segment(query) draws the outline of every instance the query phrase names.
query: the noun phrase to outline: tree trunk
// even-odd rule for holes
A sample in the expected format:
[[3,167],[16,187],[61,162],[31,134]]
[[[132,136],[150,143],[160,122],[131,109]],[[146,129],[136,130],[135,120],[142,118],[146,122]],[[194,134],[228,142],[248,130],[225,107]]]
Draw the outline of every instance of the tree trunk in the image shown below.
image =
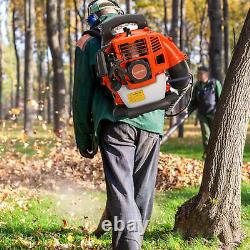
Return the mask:
[[[185,27],[184,29],[185,23],[185,0],[179,0],[181,1],[180,8],[180,47],[181,51],[184,51],[185,49],[185,43],[184,39],[185,35]],[[182,123],[178,128],[178,137],[180,138],[184,138],[184,123]],[[180,102],[179,105],[180,108],[182,108],[186,101],[186,97],[184,96]],[[179,121],[180,117],[180,116],[178,116],[177,118]]]
[[57,0],[58,4],[57,2],[57,7],[58,15],[57,13],[58,19],[58,25],[59,37],[59,41],[62,53],[63,53],[64,49],[64,35],[65,19],[65,0]]
[[208,14],[210,21],[210,31],[211,29],[210,36],[209,53],[209,57],[210,69],[211,77],[220,80],[222,83],[222,18],[221,1],[219,0],[208,0]]
[[177,43],[179,42],[178,35],[178,30],[179,14],[179,0],[173,0],[172,3],[172,18],[171,29],[170,34],[173,40],[176,45],[180,45]]
[[72,99],[73,81],[73,49],[71,35],[71,10],[69,10],[68,13],[68,41],[69,47],[68,51],[69,57],[69,64],[70,69],[69,76],[69,117],[73,116],[72,115]]
[[38,64],[38,103],[39,107],[38,111],[38,115],[43,117],[43,119],[45,114],[44,110],[45,92],[45,85],[44,83],[45,75],[44,71],[45,67],[45,52],[43,47],[42,46],[42,45],[39,46],[37,45],[38,52],[37,53],[38,61],[37,66]]
[[[1,27],[0,30],[0,121],[2,120],[3,116],[2,98],[3,97],[2,92],[3,81],[2,72],[2,38]],[[2,23],[1,17],[0,15],[0,28]]]
[[[172,38],[174,42],[178,47],[179,44],[179,38],[178,33],[179,27],[178,29],[179,15],[179,0],[172,0],[172,15],[171,26],[170,35]],[[171,117],[170,120],[170,127],[172,127],[172,125],[176,123],[177,119],[176,117]]]
[[230,44],[229,27],[229,15],[228,4],[228,0],[223,0],[223,10],[224,28],[224,72],[226,75],[229,64],[230,52]]
[[35,5],[34,0],[25,0],[25,5],[24,3],[25,11],[25,58],[24,81],[24,127],[25,133],[30,134],[31,134],[32,130],[32,126],[33,106],[32,100],[33,94],[33,54],[34,48],[35,16]]
[[185,48],[185,0],[180,0],[180,28],[180,48],[183,52]]
[[130,14],[130,12],[131,6],[130,8],[131,3],[130,0],[126,0],[126,13],[129,14]]
[[[81,16],[78,9],[77,5],[77,1],[75,0],[74,1],[75,17],[75,41],[78,41],[78,16],[81,20]],[[84,12],[83,12],[84,14],[84,18],[85,16],[86,2],[86,0],[84,0],[83,4],[84,8]],[[84,29],[83,27],[82,25],[82,29]],[[85,20],[87,18],[83,19]]]
[[81,17],[82,23],[82,31],[85,32],[83,31],[87,30],[87,26],[85,21],[86,19],[86,13],[87,9],[86,11],[87,5],[86,0],[84,0],[83,3],[83,16]]
[[206,9],[206,4],[203,9],[202,14],[200,18],[200,25],[199,32],[200,40],[199,44],[200,50],[200,63],[201,65],[205,65],[205,63],[203,51],[203,38],[204,30],[205,26],[204,28],[205,17]]
[[167,27],[168,21],[168,16],[167,12],[168,8],[167,4],[167,0],[163,0],[164,8],[164,31],[165,35],[168,35],[168,25]]
[[56,135],[60,136],[64,125],[63,117],[65,110],[64,111],[65,103],[65,82],[63,62],[63,56],[60,44],[59,32],[58,28],[57,5],[57,0],[47,0],[47,28],[48,42],[52,56],[53,72],[53,91],[54,111],[53,109],[54,117],[54,131]]
[[49,52],[47,49],[47,70],[46,87],[46,92],[47,108],[47,123],[50,124],[52,123],[51,114],[52,114],[51,107],[52,106],[51,103],[52,103],[51,98],[51,92],[50,75],[50,70],[51,72],[50,67],[49,56]]
[[222,94],[215,117],[213,129],[209,144],[202,182],[198,195],[194,197],[185,203],[179,208],[175,218],[175,229],[181,232],[184,236],[189,238],[201,235],[205,237],[218,236],[228,250],[230,249],[241,240],[241,235],[240,220],[241,214],[240,210],[241,202],[240,196],[241,170],[244,147],[250,114],[250,81],[249,77],[250,65],[250,11],[249,11],[231,62],[226,78]]
[[15,106],[15,100],[14,95],[15,97],[14,92],[14,81],[11,81],[11,85],[10,100],[10,106],[12,110]]
[[16,74],[17,82],[16,89],[15,106],[17,108],[19,108],[20,104],[20,91],[21,87],[20,70],[20,58],[17,47],[17,43],[16,30],[17,30],[16,23],[16,10],[14,6],[12,13],[12,23],[13,41],[14,46],[16,61]]

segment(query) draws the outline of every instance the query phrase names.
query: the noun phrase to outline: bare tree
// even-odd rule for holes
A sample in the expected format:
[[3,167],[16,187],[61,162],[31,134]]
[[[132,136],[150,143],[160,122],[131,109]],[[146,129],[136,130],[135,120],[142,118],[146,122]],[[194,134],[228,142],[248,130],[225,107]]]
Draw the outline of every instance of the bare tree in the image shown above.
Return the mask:
[[171,29],[170,34],[172,38],[176,45],[178,45],[179,44],[178,33],[179,14],[179,12],[180,0],[172,0],[172,16]]
[[129,14],[130,14],[131,8],[131,1],[130,0],[126,0],[125,2],[126,6],[126,13]]
[[224,23],[223,21],[224,27],[224,72],[226,75],[229,64],[230,56],[230,45],[229,28],[229,15],[228,4],[228,0],[223,0],[223,15]]
[[240,196],[241,170],[244,148],[250,114],[250,81],[249,77],[250,67],[250,9],[233,55],[232,61],[229,67],[221,97],[215,117],[213,131],[210,139],[201,187],[198,195],[194,197],[182,205],[178,210],[175,220],[175,229],[181,232],[186,237],[193,237],[200,235],[205,237],[218,236],[228,249],[232,249],[232,245],[239,243],[241,239],[241,231],[240,222],[241,214],[240,210],[241,202]]
[[34,42],[35,20],[35,4],[34,0],[25,0],[24,6],[25,18],[25,58],[24,81],[24,129],[27,134],[31,134],[32,130],[32,126],[33,106],[32,100],[33,96],[33,60]]
[[71,10],[68,10],[68,43],[69,47],[68,45],[69,64],[70,68],[69,77],[69,115],[71,118],[72,114],[72,98],[73,80],[73,49],[71,35]]
[[59,37],[59,41],[62,53],[63,53],[64,49],[64,35],[65,19],[65,0],[57,0],[57,8],[58,14],[57,12],[58,20],[58,25]]
[[[179,31],[180,37],[179,39],[180,43],[180,48],[183,52],[185,49],[185,15],[185,0],[180,0],[180,33]],[[183,138],[184,136],[184,123],[181,123],[179,127],[178,128],[178,136],[179,138]],[[180,107],[184,105],[185,105],[186,99],[184,96],[183,99],[180,101],[179,106]],[[180,116],[178,116],[177,118],[179,121],[180,117]]]
[[46,58],[47,64],[47,68],[46,85],[46,93],[45,91],[47,106],[47,123],[50,124],[52,123],[52,118],[51,120],[52,112],[52,108],[51,91],[51,85],[50,76],[51,70],[49,58],[49,51],[47,48],[47,60]]
[[200,63],[203,65],[205,65],[204,55],[203,48],[203,41],[204,37],[205,23],[207,6],[205,3],[203,10],[202,8],[202,13],[200,17],[200,26],[199,30],[200,42],[199,44],[200,48]]
[[222,83],[222,15],[221,0],[208,0],[208,14],[210,21],[210,31],[211,29],[210,35],[209,56],[210,69],[211,77],[212,77],[221,81]]
[[63,53],[60,44],[59,29],[57,11],[57,0],[47,0],[47,30],[48,42],[52,57],[53,71],[53,94],[54,108],[53,112],[54,116],[54,132],[59,136],[61,135],[61,131],[64,126],[63,117],[65,105],[65,79],[64,74],[63,57]]
[[80,14],[78,10],[77,4],[76,0],[74,0],[75,15],[75,41],[78,41],[78,18]]
[[185,0],[180,0],[180,28],[180,48],[183,52],[185,49]]
[[17,37],[16,33],[17,29],[17,26],[16,21],[17,23],[16,9],[14,5],[12,12],[12,25],[13,41],[15,53],[16,61],[16,79],[17,83],[16,88],[15,107],[18,108],[19,108],[20,102],[20,95],[21,83],[21,79],[20,74],[21,76],[20,69],[20,58],[17,47]]
[[164,32],[166,36],[168,33],[168,25],[167,27],[168,21],[168,13],[167,15],[168,5],[167,6],[168,1],[167,0],[163,0],[164,12]]
[[38,111],[38,115],[44,117],[45,115],[44,109],[45,99],[45,59],[45,49],[44,45],[42,42],[42,41],[37,43],[37,57],[38,75],[38,104],[39,106]]
[[[2,120],[3,116],[2,98],[2,88],[3,84],[2,71],[3,73],[2,68],[2,38],[1,27],[0,29],[0,121]],[[1,14],[0,16],[0,28],[2,23],[1,18]]]
[[78,18],[80,19],[81,23],[82,33],[86,28],[85,22],[86,18],[86,0],[83,0],[83,11],[82,16],[77,6],[77,0],[73,0],[74,4],[75,14],[75,39],[77,42],[78,38]]
[[[197,0],[192,0],[192,3],[194,7],[195,19],[198,24],[199,24],[199,31],[198,29],[199,35],[199,47],[200,63],[201,65],[205,65],[206,64],[206,60],[207,54],[205,50],[204,52],[205,35],[206,37],[207,23],[208,20],[207,15],[207,2],[204,2],[201,6],[200,2],[195,1]],[[187,39],[189,39],[189,36],[187,36]]]
[[[179,44],[179,38],[178,34],[179,28],[178,22],[179,24],[179,12],[180,0],[172,0],[172,15],[171,26],[170,35],[172,38],[174,42],[178,47]],[[177,119],[176,117],[171,117],[170,120],[170,127],[172,127],[172,125],[176,123]]]

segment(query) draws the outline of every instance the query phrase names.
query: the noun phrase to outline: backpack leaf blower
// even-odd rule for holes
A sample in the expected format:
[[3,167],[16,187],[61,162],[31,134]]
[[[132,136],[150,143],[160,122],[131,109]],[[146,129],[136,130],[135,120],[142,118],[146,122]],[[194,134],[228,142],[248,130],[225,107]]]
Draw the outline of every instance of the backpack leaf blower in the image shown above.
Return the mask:
[[[102,79],[102,84],[106,86],[111,92],[114,98],[115,106],[113,112],[114,118],[134,118],[142,114],[159,109],[165,110],[170,113],[176,105],[192,86],[192,77],[189,72],[189,68],[186,62],[186,56],[179,50],[171,39],[149,29],[143,15],[129,15],[117,16],[101,24],[102,47],[98,52],[96,57],[97,63],[97,76]],[[129,28],[129,24],[133,24],[137,28],[133,29]],[[121,33],[117,32],[120,27]]]

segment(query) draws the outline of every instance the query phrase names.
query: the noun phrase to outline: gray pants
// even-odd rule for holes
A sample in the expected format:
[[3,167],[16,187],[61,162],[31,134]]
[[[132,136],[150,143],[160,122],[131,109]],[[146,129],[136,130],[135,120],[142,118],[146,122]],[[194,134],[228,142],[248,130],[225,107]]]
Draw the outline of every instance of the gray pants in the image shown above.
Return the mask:
[[[152,213],[154,194],[157,172],[160,144],[160,135],[138,129],[128,124],[120,122],[113,123],[111,122],[106,122],[102,124],[100,147],[104,168],[107,190],[107,203],[106,208],[110,216],[113,227],[112,236],[112,245],[114,250],[137,250],[141,249],[142,242],[144,233]],[[115,222],[117,226],[117,221],[120,222],[119,227],[115,228]]]

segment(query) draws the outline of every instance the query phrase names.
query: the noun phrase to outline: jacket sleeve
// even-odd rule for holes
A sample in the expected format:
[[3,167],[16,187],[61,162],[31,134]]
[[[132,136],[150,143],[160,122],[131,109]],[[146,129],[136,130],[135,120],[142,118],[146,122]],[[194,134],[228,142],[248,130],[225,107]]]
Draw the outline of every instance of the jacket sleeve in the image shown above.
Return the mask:
[[192,95],[192,98],[189,105],[188,110],[188,115],[191,115],[192,111],[193,113],[197,108],[197,84],[195,84]]
[[72,103],[73,113],[73,119],[76,142],[78,149],[82,150],[86,150],[90,148],[93,143],[94,133],[94,129],[92,119],[91,110],[94,93],[94,83],[95,81],[91,66],[90,67],[89,42],[83,48],[79,47],[76,47],[75,56],[75,63],[74,82]]

